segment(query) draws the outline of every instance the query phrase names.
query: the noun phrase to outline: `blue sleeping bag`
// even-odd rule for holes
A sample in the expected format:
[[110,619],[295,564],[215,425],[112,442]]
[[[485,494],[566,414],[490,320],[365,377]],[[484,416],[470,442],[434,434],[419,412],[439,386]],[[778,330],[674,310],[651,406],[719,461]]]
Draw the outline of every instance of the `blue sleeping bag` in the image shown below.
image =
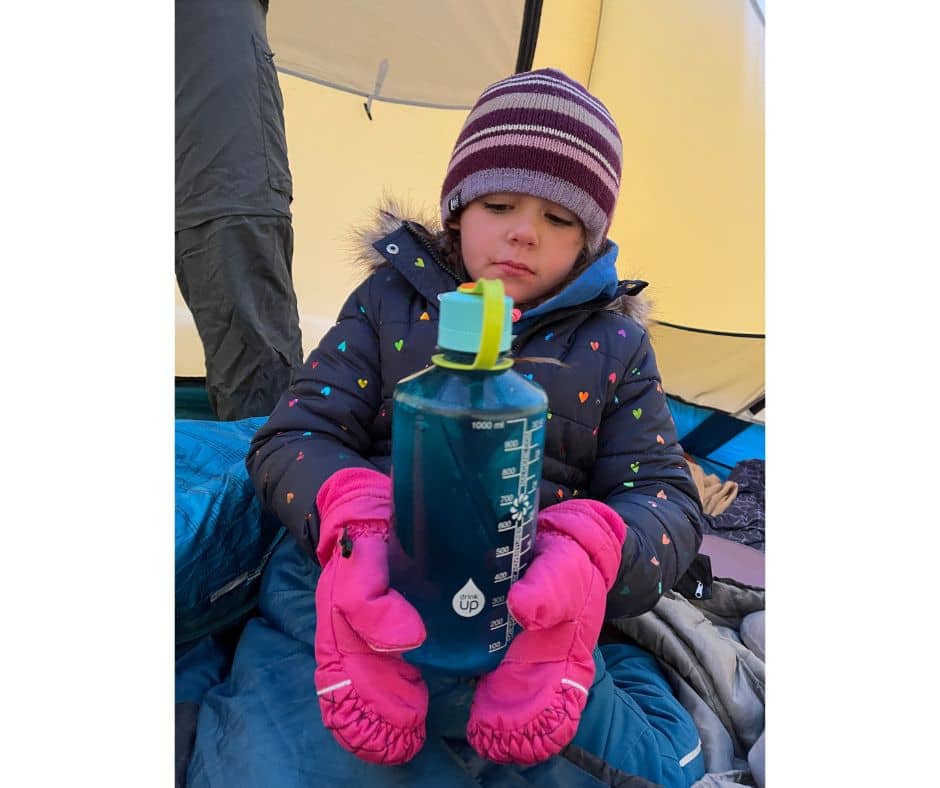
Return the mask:
[[176,420],[175,435],[175,637],[177,646],[182,649],[206,635],[223,629],[247,614],[256,604],[262,569],[284,531],[276,519],[262,511],[246,471],[245,458],[250,440],[265,418],[252,418],[234,422]]

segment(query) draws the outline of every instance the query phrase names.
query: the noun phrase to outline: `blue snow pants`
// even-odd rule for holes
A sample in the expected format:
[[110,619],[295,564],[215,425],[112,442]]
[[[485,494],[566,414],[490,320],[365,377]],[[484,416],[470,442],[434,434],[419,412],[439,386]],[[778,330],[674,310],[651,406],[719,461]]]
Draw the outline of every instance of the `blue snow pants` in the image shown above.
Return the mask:
[[636,646],[620,642],[595,648],[596,677],[575,739],[563,754],[531,767],[494,764],[479,757],[464,740],[475,681],[426,675],[430,696],[426,744],[411,762],[395,767],[372,765],[341,748],[323,725],[313,683],[315,665],[313,645],[316,620],[314,591],[320,570],[289,537],[279,544],[264,571],[259,598],[260,615],[250,619],[242,632],[227,676],[202,694],[187,784],[195,788],[309,788],[314,785],[383,788],[394,786],[486,786],[497,788],[526,785],[593,788],[614,783],[625,786],[689,786],[705,773],[699,735],[688,712],[679,703],[651,654]]

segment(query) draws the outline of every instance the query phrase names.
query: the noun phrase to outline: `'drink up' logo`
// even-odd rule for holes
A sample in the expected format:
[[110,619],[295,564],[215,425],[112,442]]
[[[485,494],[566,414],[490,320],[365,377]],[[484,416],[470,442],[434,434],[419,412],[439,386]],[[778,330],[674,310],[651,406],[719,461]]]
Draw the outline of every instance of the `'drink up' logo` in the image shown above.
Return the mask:
[[476,585],[470,577],[467,582],[453,597],[452,604],[454,611],[459,615],[466,618],[473,617],[482,611],[486,597]]

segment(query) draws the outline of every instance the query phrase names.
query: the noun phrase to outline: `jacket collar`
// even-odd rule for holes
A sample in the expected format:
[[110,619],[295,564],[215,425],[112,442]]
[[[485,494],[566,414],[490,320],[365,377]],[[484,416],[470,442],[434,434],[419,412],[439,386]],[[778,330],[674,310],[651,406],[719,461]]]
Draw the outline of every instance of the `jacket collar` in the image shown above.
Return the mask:
[[619,248],[616,243],[608,239],[600,256],[579,276],[571,282],[559,293],[524,313],[513,327],[513,334],[520,334],[536,322],[551,314],[574,307],[582,307],[589,304],[594,308],[606,305],[629,290],[632,296],[639,292],[648,284],[639,280],[618,280],[616,265]]
[[439,294],[454,290],[461,281],[456,274],[450,272],[438,258],[436,253],[422,242],[412,233],[409,222],[403,221],[399,227],[372,244],[373,248],[396,270],[403,275],[420,294],[430,301],[435,302]]

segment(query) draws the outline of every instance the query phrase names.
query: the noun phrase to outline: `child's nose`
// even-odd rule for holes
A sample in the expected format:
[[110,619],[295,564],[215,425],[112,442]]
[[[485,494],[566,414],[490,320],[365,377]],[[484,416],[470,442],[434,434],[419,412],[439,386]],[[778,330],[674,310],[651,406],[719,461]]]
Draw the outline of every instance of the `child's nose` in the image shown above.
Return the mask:
[[509,239],[517,243],[528,245],[534,245],[537,241],[537,231],[536,224],[533,218],[521,212],[516,217],[509,230]]

